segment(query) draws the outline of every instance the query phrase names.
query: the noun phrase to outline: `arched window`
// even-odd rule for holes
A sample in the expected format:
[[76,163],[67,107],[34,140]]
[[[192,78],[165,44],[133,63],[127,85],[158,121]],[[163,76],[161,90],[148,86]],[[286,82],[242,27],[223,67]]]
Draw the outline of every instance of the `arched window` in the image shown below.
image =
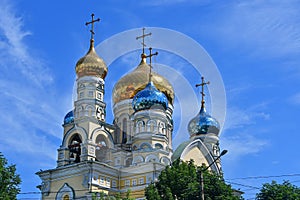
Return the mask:
[[165,129],[165,123],[161,122],[159,124],[159,133],[161,134],[165,134],[166,130]]
[[123,119],[122,128],[122,143],[126,143],[127,141],[127,118],[125,118]]
[[155,149],[163,149],[163,145],[158,143],[155,144]]
[[126,161],[125,165],[128,167],[131,165],[133,160],[131,159],[133,158],[128,158]]
[[87,116],[91,117],[92,116],[94,115],[94,111],[93,113],[94,108],[91,106],[87,106],[86,109]]
[[105,137],[105,136],[100,134],[100,135],[97,136],[96,141],[96,146],[97,144],[96,151],[96,160],[101,162],[105,162],[107,160],[108,148],[109,150],[108,145],[106,138]]
[[80,134],[74,134],[71,138],[68,146],[70,155],[69,156],[71,162],[76,162],[76,163],[80,162],[81,149],[81,145],[82,141],[79,135]]
[[152,148],[150,144],[148,143],[142,143],[140,146],[140,150],[146,152],[148,152],[152,150]]
[[155,129],[156,127],[156,122],[153,120],[149,120],[147,123],[147,131],[152,132],[152,133],[156,131]]
[[140,133],[144,131],[144,122],[142,121],[138,121],[136,124],[136,133]]

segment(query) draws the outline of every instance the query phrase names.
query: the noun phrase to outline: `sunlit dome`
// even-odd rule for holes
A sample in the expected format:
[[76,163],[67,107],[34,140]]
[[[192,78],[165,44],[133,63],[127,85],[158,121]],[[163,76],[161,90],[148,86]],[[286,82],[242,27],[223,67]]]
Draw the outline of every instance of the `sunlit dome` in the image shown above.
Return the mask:
[[168,101],[164,93],[163,93],[156,89],[155,84],[154,86],[153,82],[149,82],[144,89],[138,92],[134,97],[132,103],[133,109],[136,111],[148,109],[162,109],[166,110],[168,106]]
[[85,76],[95,76],[104,79],[107,73],[108,69],[105,63],[102,58],[99,57],[96,52],[94,46],[94,40],[91,40],[90,42],[90,46],[89,50],[85,56],[79,59],[76,65],[76,73],[78,78]]
[[[130,99],[131,99],[140,91],[145,88],[149,81],[149,76],[150,66],[147,64],[145,59],[142,59],[141,63],[131,72],[128,74],[122,77],[115,85],[113,91],[113,103],[115,104],[123,100]],[[168,81],[167,79],[160,75],[154,72],[152,72],[152,81],[158,90],[165,94],[167,99],[169,103],[173,105],[174,99],[174,91],[172,86]]]
[[217,135],[219,135],[218,134],[220,130],[220,126],[218,121],[207,113],[204,106],[202,106],[199,113],[190,121],[188,125],[188,129],[190,136],[194,136],[204,134],[213,133]]

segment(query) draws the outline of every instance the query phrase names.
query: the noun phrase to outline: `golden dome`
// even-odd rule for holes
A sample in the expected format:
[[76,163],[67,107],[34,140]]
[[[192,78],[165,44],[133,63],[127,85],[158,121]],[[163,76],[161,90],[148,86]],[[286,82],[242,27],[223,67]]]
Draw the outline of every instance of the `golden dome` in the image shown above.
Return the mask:
[[[143,58],[140,64],[133,71],[128,74],[124,76],[118,81],[114,87],[113,92],[113,103],[115,104],[123,100],[128,99],[132,99],[135,95],[138,92],[146,87],[146,86],[149,82],[149,76],[150,66],[146,63],[146,59],[144,58]],[[174,99],[174,91],[172,86],[168,81],[167,79],[160,75],[152,71],[152,75],[151,79],[157,89],[165,94],[167,98],[169,103],[173,105]]]
[[94,41],[92,38],[90,42],[90,47],[88,52],[87,53],[84,57],[80,58],[76,65],[76,73],[78,78],[85,76],[95,76],[104,79],[106,75],[108,70],[106,65],[102,58],[99,57],[96,52],[94,46]]

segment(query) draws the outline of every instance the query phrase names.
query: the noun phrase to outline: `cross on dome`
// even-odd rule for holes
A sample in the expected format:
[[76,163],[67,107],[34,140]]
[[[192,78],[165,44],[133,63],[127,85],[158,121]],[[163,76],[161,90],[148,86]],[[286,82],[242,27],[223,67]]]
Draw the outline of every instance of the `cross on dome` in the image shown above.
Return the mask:
[[94,24],[95,22],[99,22],[100,20],[100,18],[94,19],[94,14],[93,13],[91,14],[92,20],[90,22],[86,22],[85,24],[86,26],[90,24],[92,24],[90,32],[91,32],[91,40],[94,40],[94,33],[95,35],[94,28]]
[[149,55],[144,55],[145,58],[149,58],[148,57],[150,58],[150,62],[149,66],[150,66],[149,78],[149,82],[151,82],[152,70],[152,56],[157,56],[158,54],[158,52],[156,52],[152,54],[152,49],[150,46],[149,51],[150,52]]
[[142,29],[143,33],[141,36],[136,37],[136,41],[137,40],[142,38],[142,44],[141,42],[143,49],[143,53],[142,54],[146,53],[144,51],[145,46],[146,48],[145,40],[144,42],[145,37],[152,35],[152,33],[151,32],[146,34],[145,33],[145,28]]
[[201,86],[201,98],[202,96],[201,101],[201,107],[204,108],[205,100],[204,99],[205,95],[204,90],[204,86],[210,84],[210,82],[209,81],[205,82],[204,78],[202,75],[201,80],[202,82],[200,84],[196,84],[196,88],[197,87]]

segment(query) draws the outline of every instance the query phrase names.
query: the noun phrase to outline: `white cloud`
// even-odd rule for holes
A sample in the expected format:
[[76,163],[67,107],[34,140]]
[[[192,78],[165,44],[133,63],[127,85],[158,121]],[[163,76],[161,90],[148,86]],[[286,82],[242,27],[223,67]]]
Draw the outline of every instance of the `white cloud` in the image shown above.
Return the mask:
[[221,41],[225,42],[227,47],[235,47],[242,51],[246,51],[255,57],[264,57],[297,56],[300,52],[300,12],[299,14],[300,4],[296,1],[268,1],[257,0],[253,1],[243,1],[219,5],[217,9],[221,10],[215,18],[215,23],[206,24],[212,35],[215,34]]
[[248,125],[255,124],[257,120],[269,120],[271,115],[265,112],[260,109],[265,104],[260,104],[248,108],[246,109],[241,109],[237,107],[228,107],[226,117],[225,125],[224,127],[224,131],[226,131],[232,129],[241,128]]
[[30,32],[24,29],[24,23],[22,17],[16,15],[14,11],[13,5],[8,2],[5,0],[0,2],[0,10],[1,8],[0,17],[0,33],[1,37],[0,42],[0,52],[1,50],[0,59],[5,62],[1,62],[1,67],[5,67],[5,65],[14,63],[5,70],[12,70],[12,68],[22,73],[22,75],[33,83],[41,87],[44,84],[50,83],[53,79],[51,75],[49,75],[49,69],[45,66],[41,60],[37,59],[30,54],[29,49],[24,42],[25,37],[32,34]]
[[221,138],[222,144],[220,145],[227,149],[227,150],[231,153],[226,156],[226,159],[231,161],[239,159],[241,157],[251,154],[255,154],[259,152],[267,146],[269,142],[267,140],[255,137],[254,135],[242,132],[229,137],[225,136]]
[[296,105],[300,105],[300,93],[298,93],[294,95],[289,98],[288,101],[289,102],[292,104]]
[[0,57],[1,61],[0,66],[0,96],[1,94],[0,107],[1,116],[0,119],[0,125],[2,127],[2,138],[0,142],[3,151],[25,155],[37,156],[41,154],[54,160],[56,147],[54,146],[53,141],[56,138],[61,138],[62,130],[60,126],[62,119],[58,106],[62,106],[52,90],[51,84],[53,77],[50,70],[41,59],[33,55],[31,49],[24,41],[25,37],[31,34],[30,31],[25,31],[24,24],[22,17],[15,15],[16,11],[11,2],[5,0],[0,2]]

